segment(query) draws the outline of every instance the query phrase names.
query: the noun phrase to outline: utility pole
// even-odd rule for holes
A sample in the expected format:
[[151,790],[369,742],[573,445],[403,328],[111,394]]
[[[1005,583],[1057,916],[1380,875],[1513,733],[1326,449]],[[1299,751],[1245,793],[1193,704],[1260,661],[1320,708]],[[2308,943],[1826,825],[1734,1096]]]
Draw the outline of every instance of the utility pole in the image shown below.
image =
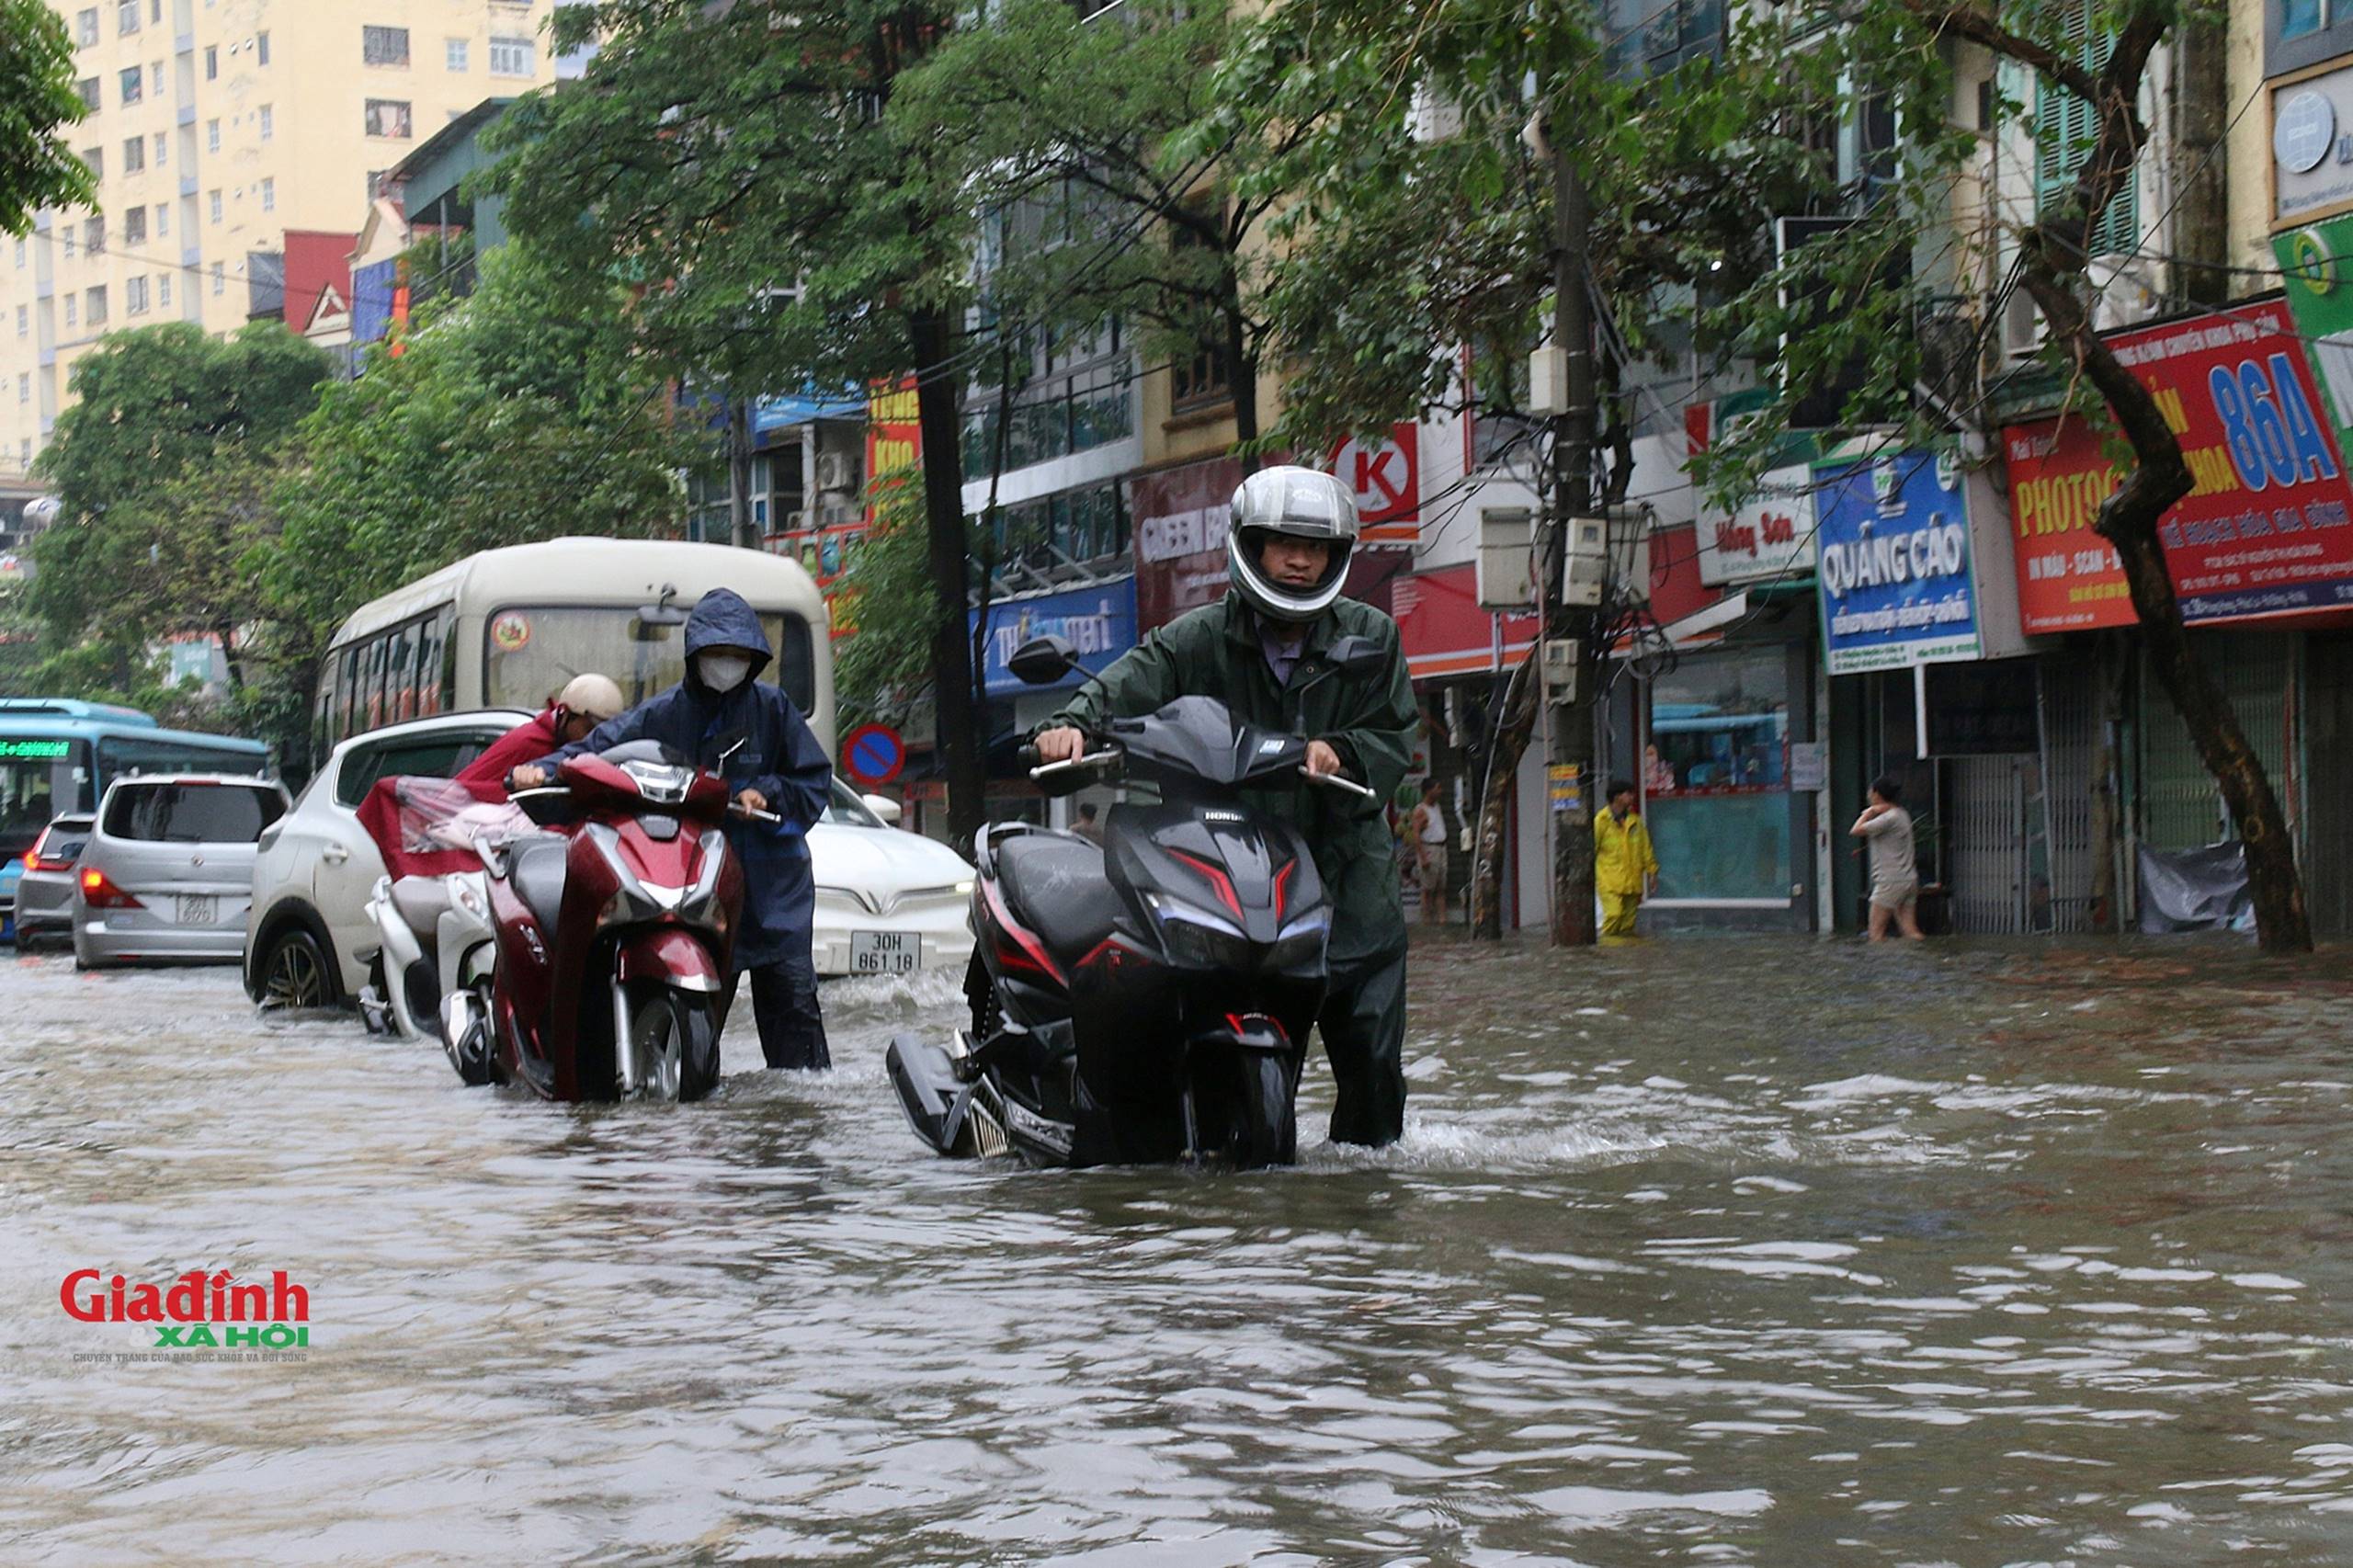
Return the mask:
[[1595,872],[1591,827],[1594,812],[1606,808],[1594,770],[1595,673],[1600,651],[1592,645],[1598,615],[1593,608],[1567,603],[1567,581],[1574,520],[1593,516],[1592,458],[1597,423],[1588,291],[1590,213],[1587,193],[1570,137],[1552,137],[1555,181],[1555,343],[1564,356],[1563,407],[1553,418],[1551,507],[1553,527],[1545,575],[1546,636],[1575,641],[1574,690],[1546,715],[1550,737],[1547,809],[1552,824],[1553,874],[1551,928],[1554,947],[1589,946],[1596,941]]
[[748,402],[730,391],[727,402],[727,451],[729,470],[730,541],[736,548],[754,548],[751,517],[751,480],[753,458]]

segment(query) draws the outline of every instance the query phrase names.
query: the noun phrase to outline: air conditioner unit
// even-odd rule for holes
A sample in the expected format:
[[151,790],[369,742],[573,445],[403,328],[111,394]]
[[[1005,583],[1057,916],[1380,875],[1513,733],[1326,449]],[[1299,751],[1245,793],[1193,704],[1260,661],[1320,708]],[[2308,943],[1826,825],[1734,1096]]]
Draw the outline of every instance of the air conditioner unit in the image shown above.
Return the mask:
[[2017,360],[2039,354],[2045,341],[2045,328],[2038,308],[2022,288],[2010,292],[2004,308],[2003,324],[2003,349],[2006,358]]
[[784,531],[790,532],[805,531],[811,525],[809,513],[803,509],[795,509],[786,513],[784,517]]
[[829,492],[847,492],[855,486],[855,472],[852,460],[847,454],[836,452],[821,453],[816,460],[815,474],[818,489]]

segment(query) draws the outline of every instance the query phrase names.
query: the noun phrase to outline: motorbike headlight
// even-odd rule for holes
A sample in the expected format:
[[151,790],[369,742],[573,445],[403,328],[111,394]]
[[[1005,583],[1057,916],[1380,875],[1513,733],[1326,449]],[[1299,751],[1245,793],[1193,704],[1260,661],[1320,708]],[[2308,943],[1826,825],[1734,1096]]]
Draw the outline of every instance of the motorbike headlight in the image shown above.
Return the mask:
[[1147,900],[1157,919],[1158,930],[1168,954],[1179,966],[1239,970],[1251,967],[1250,948],[1239,928],[1211,915],[1196,912],[1157,898]]
[[1320,915],[1287,926],[1266,952],[1263,968],[1288,972],[1320,970],[1324,967],[1329,922]]

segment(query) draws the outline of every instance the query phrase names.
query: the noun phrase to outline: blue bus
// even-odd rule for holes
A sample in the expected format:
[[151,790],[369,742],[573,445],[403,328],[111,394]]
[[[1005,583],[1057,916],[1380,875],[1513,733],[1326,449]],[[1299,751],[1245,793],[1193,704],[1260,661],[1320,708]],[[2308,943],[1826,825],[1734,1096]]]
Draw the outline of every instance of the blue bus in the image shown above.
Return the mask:
[[126,772],[179,770],[259,773],[272,772],[267,748],[262,742],[160,728],[151,716],[128,708],[63,699],[0,699],[0,939],[12,940],[17,882],[22,872],[22,856],[55,815],[94,812],[107,785]]

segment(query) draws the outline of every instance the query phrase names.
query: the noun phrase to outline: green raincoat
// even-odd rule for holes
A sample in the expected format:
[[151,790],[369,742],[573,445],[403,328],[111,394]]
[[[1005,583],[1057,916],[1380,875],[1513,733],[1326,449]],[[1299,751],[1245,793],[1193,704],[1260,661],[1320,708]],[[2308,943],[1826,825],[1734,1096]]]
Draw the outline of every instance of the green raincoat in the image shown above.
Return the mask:
[[[1202,695],[1221,699],[1239,721],[1324,741],[1337,752],[1347,776],[1372,788],[1374,800],[1300,781],[1295,788],[1250,791],[1252,806],[1300,827],[1335,905],[1329,958],[1336,966],[1404,949],[1406,938],[1398,873],[1384,811],[1410,766],[1419,719],[1395,622],[1377,608],[1343,597],[1309,624],[1289,692],[1279,687],[1261,644],[1258,619],[1238,594],[1230,591],[1221,602],[1195,610],[1159,629],[1108,667],[1102,679],[1080,690],[1046,726],[1098,730],[1109,718],[1145,716],[1180,695]],[[1381,669],[1360,675],[1335,673],[1305,685],[1326,667],[1320,655],[1336,639],[1351,634],[1370,638],[1391,655]]]

